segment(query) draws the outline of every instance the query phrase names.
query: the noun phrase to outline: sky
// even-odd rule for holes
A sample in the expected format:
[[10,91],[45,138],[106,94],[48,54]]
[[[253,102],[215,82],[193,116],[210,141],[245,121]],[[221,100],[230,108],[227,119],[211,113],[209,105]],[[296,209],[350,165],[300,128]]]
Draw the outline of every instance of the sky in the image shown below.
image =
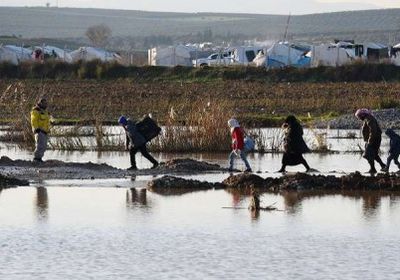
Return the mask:
[[304,14],[324,12],[370,9],[389,8],[400,8],[400,0],[246,0],[150,0],[0,0],[0,6],[43,6],[48,2],[53,6],[66,7],[120,9],[154,11],[179,12],[210,12],[243,13],[276,14]]

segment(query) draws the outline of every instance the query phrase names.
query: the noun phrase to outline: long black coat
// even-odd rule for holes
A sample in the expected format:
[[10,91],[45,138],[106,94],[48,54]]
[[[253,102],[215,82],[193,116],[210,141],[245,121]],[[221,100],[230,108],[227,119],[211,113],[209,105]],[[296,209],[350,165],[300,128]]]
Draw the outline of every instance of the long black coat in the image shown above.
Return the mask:
[[285,153],[296,154],[301,154],[309,152],[310,150],[305,142],[303,138],[303,131],[302,126],[298,123],[291,123],[293,124],[288,124],[288,126],[285,131],[284,145],[284,149]]

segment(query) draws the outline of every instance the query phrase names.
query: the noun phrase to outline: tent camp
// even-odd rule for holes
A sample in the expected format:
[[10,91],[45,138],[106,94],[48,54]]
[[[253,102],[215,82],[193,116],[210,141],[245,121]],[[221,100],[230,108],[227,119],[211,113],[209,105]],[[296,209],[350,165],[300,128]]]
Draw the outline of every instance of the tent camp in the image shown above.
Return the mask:
[[104,62],[121,62],[121,58],[118,54],[110,52],[107,51],[99,48],[89,47],[81,47],[77,50],[73,51],[69,53],[73,62],[76,62],[80,60],[87,61],[96,60],[96,59],[100,60]]
[[39,47],[35,47],[35,49],[32,55],[34,55],[35,51],[38,50],[44,52],[44,58],[50,58],[66,62],[71,63],[72,61],[72,57],[68,51],[52,46],[47,46],[41,47],[37,46]]
[[22,47],[11,45],[6,45],[3,47],[15,53],[18,59],[18,62],[26,61],[30,61],[32,59],[31,56],[32,50]]
[[297,67],[309,67],[310,63],[310,58],[305,55],[308,53],[309,49],[304,47],[300,47],[293,45],[289,45],[288,43],[284,43],[280,42],[275,44],[267,50],[267,54],[266,65],[269,68],[279,68],[288,66]]
[[178,65],[183,66],[192,66],[192,57],[191,53],[196,50],[190,47],[183,45],[177,45],[179,46],[174,46],[162,48],[153,48],[148,50],[148,64],[152,66],[162,66],[173,67]]
[[18,65],[18,58],[16,54],[12,51],[6,48],[1,46],[0,49],[0,63],[7,62],[16,65]]

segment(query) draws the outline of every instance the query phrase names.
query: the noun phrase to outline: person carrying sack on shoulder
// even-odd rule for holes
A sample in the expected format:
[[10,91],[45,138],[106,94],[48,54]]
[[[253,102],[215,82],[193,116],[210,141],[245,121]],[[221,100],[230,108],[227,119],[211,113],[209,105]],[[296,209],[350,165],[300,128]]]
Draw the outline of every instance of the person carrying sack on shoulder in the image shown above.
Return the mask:
[[240,127],[239,122],[235,119],[233,118],[228,121],[228,127],[229,127],[231,131],[232,143],[232,151],[229,156],[229,172],[233,171],[234,162],[236,157],[237,156],[241,158],[245,164],[246,168],[245,172],[252,172],[252,170],[249,163],[247,159],[247,156],[244,145],[244,132],[242,128]]
[[47,147],[48,138],[48,134],[50,131],[50,115],[47,109],[48,104],[46,98],[41,97],[38,102],[33,108],[31,112],[31,124],[34,135],[35,141],[34,162],[43,162],[42,158],[43,158],[45,152]]
[[146,144],[146,140],[142,134],[138,130],[136,124],[132,120],[128,119],[124,116],[119,116],[118,123],[124,128],[126,135],[126,148],[130,153],[130,157],[131,167],[128,168],[128,170],[138,170],[135,157],[136,153],[140,151],[143,156],[147,159],[153,164],[152,169],[158,168],[159,162],[152,157],[147,150]]

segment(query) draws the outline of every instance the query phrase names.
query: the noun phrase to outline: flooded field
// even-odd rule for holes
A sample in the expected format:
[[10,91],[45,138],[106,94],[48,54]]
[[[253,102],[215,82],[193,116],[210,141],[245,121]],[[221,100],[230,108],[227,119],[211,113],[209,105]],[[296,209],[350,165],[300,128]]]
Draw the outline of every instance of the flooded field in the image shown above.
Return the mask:
[[[307,192],[261,195],[262,205],[275,205],[280,211],[252,213],[248,209],[249,197],[221,190],[162,195],[145,190],[146,183],[155,176],[138,176],[134,178],[91,180],[56,180],[34,181],[32,186],[0,190],[0,279],[252,279],[397,279],[400,271],[397,264],[400,257],[400,246],[396,245],[400,237],[400,196],[392,193],[376,192],[313,193]],[[311,166],[323,174],[341,174],[368,170],[368,165],[358,152],[362,139],[343,139],[350,131],[335,131],[328,134],[328,146],[337,153],[310,153],[305,156]],[[129,156],[127,152],[72,152],[48,151],[44,158],[72,162],[106,163],[116,168],[129,168]],[[255,154],[248,156],[253,170],[263,177],[276,177],[282,154]],[[178,157],[187,157],[227,166],[227,153],[201,154],[172,154],[156,153],[156,159],[163,161]],[[16,159],[32,159],[32,153],[13,145],[0,143],[0,155]],[[182,177],[218,182],[229,177],[228,173],[188,175]],[[151,165],[138,154],[138,168],[147,168]],[[384,138],[382,150],[385,161],[388,141]],[[303,171],[303,166],[287,168],[289,172]],[[238,209],[226,209],[222,207],[233,207]],[[244,169],[239,162],[237,168]],[[311,131],[305,137],[312,137]]]

